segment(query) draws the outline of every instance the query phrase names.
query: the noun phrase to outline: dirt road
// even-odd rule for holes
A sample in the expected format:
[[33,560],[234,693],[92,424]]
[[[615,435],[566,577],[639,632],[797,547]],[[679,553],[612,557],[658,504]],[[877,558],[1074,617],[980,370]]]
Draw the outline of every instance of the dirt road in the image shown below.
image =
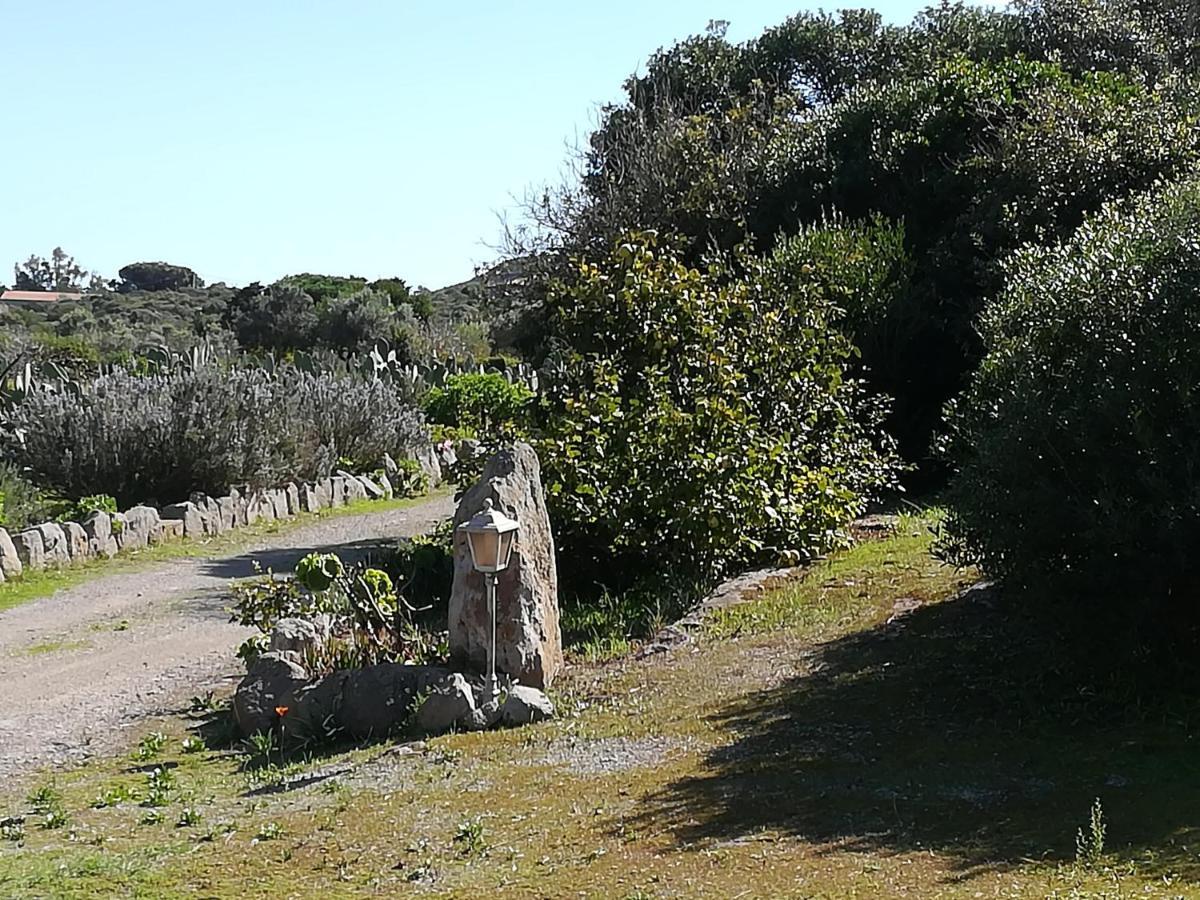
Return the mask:
[[439,497],[409,508],[328,519],[262,539],[252,548],[231,557],[169,561],[137,572],[109,575],[0,614],[0,779],[112,749],[138,737],[128,732],[146,718],[177,710],[191,697],[240,676],[241,667],[233,652],[252,631],[230,623],[227,612],[229,580],[254,575],[254,561],[278,571],[288,571],[300,557],[315,549],[336,549],[350,556],[381,539],[419,534],[454,512],[451,498]]

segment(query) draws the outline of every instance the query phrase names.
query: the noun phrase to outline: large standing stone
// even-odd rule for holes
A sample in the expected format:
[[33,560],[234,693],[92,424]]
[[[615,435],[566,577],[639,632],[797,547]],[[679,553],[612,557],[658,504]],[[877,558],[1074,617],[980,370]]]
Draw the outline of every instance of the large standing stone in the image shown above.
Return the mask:
[[295,483],[288,483],[283,489],[286,502],[287,512],[288,516],[296,516],[302,511],[299,496],[299,489]]
[[163,534],[158,510],[148,506],[136,506],[124,512],[125,524],[118,541],[122,549],[136,549],[159,543]]
[[321,508],[320,499],[316,487],[313,483],[302,483],[297,486],[299,507],[303,512],[312,513],[317,513]]
[[113,535],[113,520],[109,514],[97,510],[89,514],[81,524],[89,543],[89,554],[94,557],[103,557],[110,558],[116,555],[118,549],[116,540]]
[[430,489],[439,487],[443,479],[442,466],[436,449],[432,443],[426,443],[414,453],[414,458],[426,476]]
[[95,555],[90,552],[90,544],[89,539],[81,524],[74,522],[65,522],[62,526],[67,542],[67,547],[72,563],[76,564],[84,562]]
[[23,563],[11,538],[5,529],[0,528],[0,571],[5,577],[10,579],[20,577],[23,571]]
[[229,531],[238,528],[240,524],[240,497],[231,494],[215,500],[220,524],[222,531]]
[[274,518],[277,522],[288,519],[288,506],[286,493],[281,489],[274,489],[267,492],[272,508]]
[[33,570],[40,570],[46,567],[43,539],[40,531],[36,529],[29,529],[12,536],[12,540],[19,560],[22,564],[24,569]]
[[71,561],[67,537],[61,526],[55,523],[47,523],[35,527],[42,537],[45,566],[50,567],[64,567],[70,565]]
[[345,471],[340,470],[336,473],[343,480],[345,502],[349,504],[367,499],[368,495],[367,490],[357,476]]
[[345,478],[338,476],[330,478],[331,504],[332,509],[342,507],[346,504],[346,495]]
[[193,539],[202,536],[205,532],[204,516],[198,506],[194,502],[189,501],[181,503],[172,504],[163,508],[160,515],[164,519],[181,521],[184,538]]
[[360,475],[356,479],[365,491],[366,498],[370,500],[384,500],[385,494],[383,487],[368,475]]
[[499,452],[488,461],[480,481],[466,492],[455,515],[453,588],[449,604],[449,636],[452,658],[479,671],[484,671],[491,632],[483,575],[473,569],[465,535],[456,529],[484,507],[484,500],[491,499],[495,507],[521,523],[509,567],[498,575],[496,668],[524,684],[545,689],[563,665],[554,546],[537,457],[530,445],[520,443]]

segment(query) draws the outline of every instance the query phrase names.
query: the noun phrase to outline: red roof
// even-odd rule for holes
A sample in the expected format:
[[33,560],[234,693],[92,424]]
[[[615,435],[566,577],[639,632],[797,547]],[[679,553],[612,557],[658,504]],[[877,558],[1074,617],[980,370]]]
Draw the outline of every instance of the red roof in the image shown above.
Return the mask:
[[0,301],[27,302],[55,302],[81,299],[82,294],[73,292],[28,291],[12,290],[6,290],[0,297]]

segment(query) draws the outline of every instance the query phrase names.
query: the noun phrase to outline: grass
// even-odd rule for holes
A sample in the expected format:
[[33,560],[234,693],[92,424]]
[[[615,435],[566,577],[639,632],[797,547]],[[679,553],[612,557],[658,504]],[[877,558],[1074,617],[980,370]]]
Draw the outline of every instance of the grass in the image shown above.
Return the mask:
[[145,724],[171,786],[122,754],[57,773],[34,794],[63,818],[59,828],[41,828],[24,793],[0,796],[0,817],[30,815],[19,839],[0,842],[0,896],[11,897],[477,897],[939,897],[1164,898],[1200,895],[1200,839],[1194,803],[1200,773],[1194,732],[1200,713],[1194,691],[1141,702],[1121,684],[1088,678],[1022,598],[962,589],[974,575],[946,568],[929,557],[928,521],[908,519],[898,535],[839,554],[783,588],[719,615],[694,649],[640,661],[575,666],[555,688],[560,718],[523,730],[442,736],[405,755],[379,743],[247,771],[245,756],[222,748],[184,753],[183,742],[210,712]]
[[142,570],[154,564],[177,559],[214,557],[235,553],[265,536],[288,532],[327,518],[334,518],[411,507],[443,493],[436,491],[421,497],[376,501],[357,501],[344,507],[314,513],[301,513],[289,520],[261,523],[201,540],[178,540],[120,554],[112,559],[97,559],[69,568],[31,572],[0,585],[0,612],[104,576]]
[[27,647],[23,652],[28,655],[42,655],[61,652],[67,652],[72,650],[83,649],[90,646],[90,641],[80,639],[78,640],[63,640],[42,642]]

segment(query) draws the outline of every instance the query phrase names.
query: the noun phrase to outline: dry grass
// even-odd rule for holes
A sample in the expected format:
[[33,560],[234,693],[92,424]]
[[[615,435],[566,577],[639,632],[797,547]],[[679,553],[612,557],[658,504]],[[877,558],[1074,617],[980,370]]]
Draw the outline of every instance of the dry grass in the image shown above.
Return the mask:
[[[163,755],[178,785],[157,824],[143,824],[147,810],[131,800],[93,810],[97,794],[144,789],[147,775],[127,759],[100,760],[55,778],[70,824],[49,831],[28,820],[23,844],[0,845],[0,896],[11,897],[516,897],[1182,897],[1198,895],[1200,835],[1194,830],[1197,769],[1194,702],[1130,709],[1124,699],[1073,680],[1049,641],[1016,603],[991,594],[951,600],[969,579],[932,561],[923,522],[907,520],[901,535],[841,554],[794,584],[721,616],[710,638],[669,657],[574,669],[556,693],[564,718],[525,730],[442,737],[413,752],[390,752],[388,743],[353,749],[279,770],[245,773],[242,756],[224,751],[183,754],[186,716],[144,726],[173,736]],[[1092,867],[1075,866],[1075,836],[1099,795],[1108,821],[1107,850]],[[923,605],[888,624],[901,597]],[[25,799],[0,798],[0,814],[22,812]],[[200,824],[176,826],[185,807],[200,811]]]

